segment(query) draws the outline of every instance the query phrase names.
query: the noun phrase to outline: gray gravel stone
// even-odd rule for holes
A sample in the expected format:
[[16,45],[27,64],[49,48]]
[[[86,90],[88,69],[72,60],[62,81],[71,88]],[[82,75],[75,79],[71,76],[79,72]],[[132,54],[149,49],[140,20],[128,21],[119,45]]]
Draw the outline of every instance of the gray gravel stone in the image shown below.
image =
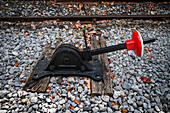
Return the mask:
[[103,96],[102,95],[102,100],[106,102],[109,102],[110,97],[107,95]]
[[113,88],[118,91],[122,90],[122,87],[121,86],[117,86]]
[[131,85],[129,83],[125,82],[122,84],[122,86],[124,89],[128,89],[128,91],[131,87]]
[[92,108],[93,113],[96,113],[100,110],[99,109],[98,107],[93,107],[95,108]]
[[56,108],[50,108],[52,109],[48,109],[48,113],[56,113]]
[[0,110],[0,113],[7,113],[9,111],[5,110]]
[[38,99],[37,97],[32,97],[31,100],[32,103],[37,103]]
[[63,99],[59,101],[59,104],[64,104],[66,102],[65,99]]
[[134,91],[139,91],[139,90],[138,86],[134,84],[134,85],[131,86],[131,89]]
[[116,105],[115,105],[111,107],[115,110],[118,110],[118,106]]
[[107,111],[109,113],[113,113],[112,109],[109,107],[108,106]]
[[78,88],[78,92],[82,92],[83,90],[83,89],[80,85]]

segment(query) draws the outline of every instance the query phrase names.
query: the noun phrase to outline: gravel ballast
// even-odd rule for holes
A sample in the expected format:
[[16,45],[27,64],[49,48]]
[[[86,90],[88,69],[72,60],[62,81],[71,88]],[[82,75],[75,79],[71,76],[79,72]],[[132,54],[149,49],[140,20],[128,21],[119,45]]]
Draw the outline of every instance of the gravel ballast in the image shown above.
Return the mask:
[[[66,4],[64,3],[60,3],[53,1],[16,1],[18,0],[12,1],[6,1],[2,0],[1,2],[0,0],[0,13],[1,17],[34,17],[39,16],[43,17],[58,16],[75,16],[80,15],[78,16],[89,15],[170,15],[170,7],[169,9],[170,2],[109,2],[87,3],[87,2],[82,4],[83,3],[78,2],[79,3],[73,3],[71,2]],[[83,4],[85,8],[83,10]]]
[[[109,65],[113,77],[112,81],[113,85],[113,95],[111,96],[104,95],[91,97],[91,91],[87,85],[90,79],[83,77],[68,77],[70,78],[63,77],[61,85],[57,83],[57,78],[53,77],[51,78],[49,86],[46,93],[34,93],[23,91],[22,88],[25,84],[25,81],[40,55],[45,44],[50,43],[52,44],[51,48],[55,48],[56,43],[60,42],[73,44],[81,49],[85,47],[81,28],[86,26],[78,22],[76,24],[68,21],[66,22],[46,21],[42,22],[20,22],[16,23],[6,22],[0,22],[0,77],[0,113],[13,112],[11,113],[20,112],[25,112],[38,113],[42,112],[55,113],[55,112],[60,113],[66,112],[67,113],[82,112],[86,113],[90,111],[94,113],[99,112],[107,112],[111,113],[129,112],[141,113],[146,112],[153,113],[151,112],[165,113],[169,111],[169,88],[170,84],[169,80],[169,34],[170,36],[169,27],[169,20],[159,21],[145,20],[113,20],[108,20],[98,21],[92,25],[88,25],[87,32],[96,31],[98,35],[92,34],[88,34],[88,39],[94,35],[97,39],[103,36],[106,40],[106,46],[109,46],[121,43],[131,38],[132,31],[137,30],[139,31],[144,39],[151,38],[157,38],[156,42],[145,45],[144,56],[140,58],[135,55],[134,52],[124,50],[108,53]],[[141,78],[147,78],[149,81],[145,81]],[[89,39],[87,43],[91,43]]]

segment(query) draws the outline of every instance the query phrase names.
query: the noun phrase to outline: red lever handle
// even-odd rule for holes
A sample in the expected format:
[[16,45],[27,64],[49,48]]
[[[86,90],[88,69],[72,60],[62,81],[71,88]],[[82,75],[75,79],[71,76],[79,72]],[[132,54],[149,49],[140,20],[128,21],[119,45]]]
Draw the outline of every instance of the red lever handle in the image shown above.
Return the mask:
[[136,29],[135,31],[133,31],[132,35],[132,39],[125,41],[126,43],[127,50],[134,50],[135,54],[140,57],[144,56],[143,55],[144,46],[143,45],[143,40],[140,34]]

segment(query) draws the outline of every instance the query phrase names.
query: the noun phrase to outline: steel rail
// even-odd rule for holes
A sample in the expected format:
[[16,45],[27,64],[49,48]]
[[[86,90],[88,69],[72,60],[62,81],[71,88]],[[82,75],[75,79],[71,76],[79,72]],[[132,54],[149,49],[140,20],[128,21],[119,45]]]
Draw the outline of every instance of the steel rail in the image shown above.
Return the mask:
[[58,16],[42,17],[0,17],[0,21],[36,21],[51,20],[67,21],[78,21],[76,20],[85,21],[93,21],[94,19],[96,20],[100,20],[115,19],[138,19],[136,20],[142,19],[146,20],[147,19],[159,20],[164,19],[170,19],[170,15],[115,15],[111,16],[105,15],[99,16],[101,15],[92,15],[88,16]]
[[[168,0],[143,0],[143,1],[140,1],[140,0],[129,0],[127,1],[127,0],[55,0],[55,2],[68,2],[68,3],[72,3],[72,2],[81,2],[82,1],[82,2],[113,2],[114,1],[114,2],[169,2]],[[29,0],[29,1],[40,1],[40,0]],[[44,0],[44,1],[52,1],[52,0]],[[21,1],[28,1],[28,0],[21,0]],[[54,0],[53,1],[54,1]]]

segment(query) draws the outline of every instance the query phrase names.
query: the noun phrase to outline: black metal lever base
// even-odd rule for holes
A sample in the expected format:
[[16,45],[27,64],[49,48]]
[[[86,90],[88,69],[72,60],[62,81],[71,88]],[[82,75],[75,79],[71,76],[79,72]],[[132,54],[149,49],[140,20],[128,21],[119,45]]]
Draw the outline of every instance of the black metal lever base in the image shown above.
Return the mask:
[[36,66],[34,71],[32,79],[38,79],[47,76],[66,76],[64,77],[73,76],[89,77],[92,79],[96,81],[100,81],[102,79],[102,75],[100,61],[98,60],[87,61],[83,60],[81,56],[81,52],[75,47],[71,45],[62,45],[58,47],[54,53],[51,60],[50,61],[44,60],[40,60]]

